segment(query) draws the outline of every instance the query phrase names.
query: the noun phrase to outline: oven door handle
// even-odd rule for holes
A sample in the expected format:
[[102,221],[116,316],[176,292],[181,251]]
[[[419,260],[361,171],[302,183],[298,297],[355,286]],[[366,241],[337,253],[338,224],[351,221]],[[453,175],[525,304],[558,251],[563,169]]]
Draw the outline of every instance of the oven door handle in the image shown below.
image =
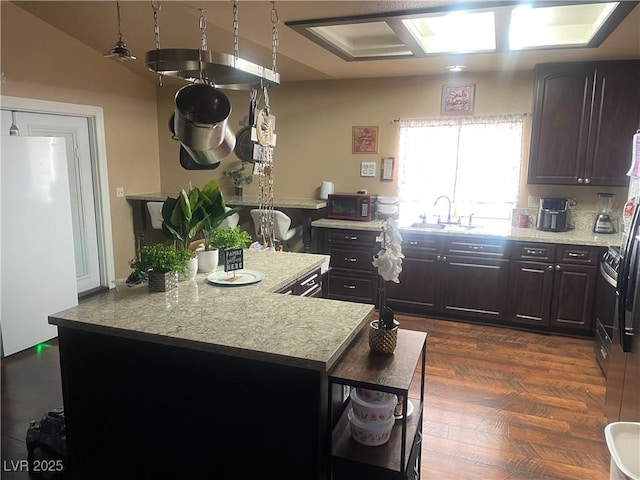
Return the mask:
[[603,264],[601,262],[600,267],[600,273],[601,275],[608,284],[615,288],[617,283],[616,279],[610,276],[608,272],[605,269]]

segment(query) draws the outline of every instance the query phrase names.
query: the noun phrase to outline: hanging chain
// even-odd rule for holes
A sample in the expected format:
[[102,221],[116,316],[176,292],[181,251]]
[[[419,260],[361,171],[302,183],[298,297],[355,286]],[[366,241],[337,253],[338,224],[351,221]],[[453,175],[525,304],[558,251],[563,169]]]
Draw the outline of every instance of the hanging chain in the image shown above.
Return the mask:
[[[155,46],[157,54],[157,57],[159,57],[160,43],[159,24],[158,19],[158,12],[161,8],[159,0],[152,0],[151,4],[153,11],[153,22],[154,30]],[[159,85],[161,87],[163,86],[162,81],[162,76],[161,74],[158,75]]]
[[238,14],[238,10],[237,1],[235,0],[233,2],[233,32],[234,54],[234,58],[236,65],[239,57],[239,31]]
[[276,2],[272,1],[271,17],[272,27],[272,69],[275,74],[277,71],[277,57],[278,37],[278,33],[277,26],[279,22],[279,16],[276,7]]
[[118,34],[118,42],[122,42],[121,24],[120,9],[120,2],[118,1],[116,2],[117,10],[117,14]]
[[201,31],[201,43],[199,55],[199,69],[200,81],[208,83],[206,78],[205,71],[205,59],[203,58],[205,54],[208,50],[206,34],[206,19],[204,14],[205,10],[203,9],[199,9],[200,14],[199,19],[199,27]]
[[207,44],[206,31],[205,33],[206,27],[206,21],[204,13],[206,11],[203,9],[199,9],[200,14],[199,21],[199,27],[201,31],[201,50],[206,51],[208,50]]
[[158,12],[161,7],[159,1],[153,0],[151,3],[153,11],[153,24],[154,28],[155,46],[156,50],[160,50],[160,39],[158,19]]

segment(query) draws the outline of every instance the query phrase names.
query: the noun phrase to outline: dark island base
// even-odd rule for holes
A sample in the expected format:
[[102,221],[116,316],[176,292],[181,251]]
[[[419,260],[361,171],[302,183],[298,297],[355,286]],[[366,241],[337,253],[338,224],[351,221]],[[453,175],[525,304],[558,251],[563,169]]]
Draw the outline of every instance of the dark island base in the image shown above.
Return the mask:
[[59,332],[60,358],[68,442],[68,461],[65,467],[69,479],[204,479],[237,478],[328,479],[328,391],[326,374],[320,372],[93,333],[60,327]]

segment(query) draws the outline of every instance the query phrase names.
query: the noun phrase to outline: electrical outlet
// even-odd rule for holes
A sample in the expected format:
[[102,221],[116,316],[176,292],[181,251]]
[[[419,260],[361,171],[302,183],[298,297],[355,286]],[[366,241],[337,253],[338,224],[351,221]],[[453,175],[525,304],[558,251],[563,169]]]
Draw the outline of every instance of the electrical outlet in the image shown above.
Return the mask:
[[124,188],[122,187],[117,187],[116,190],[116,196],[119,198],[124,197]]

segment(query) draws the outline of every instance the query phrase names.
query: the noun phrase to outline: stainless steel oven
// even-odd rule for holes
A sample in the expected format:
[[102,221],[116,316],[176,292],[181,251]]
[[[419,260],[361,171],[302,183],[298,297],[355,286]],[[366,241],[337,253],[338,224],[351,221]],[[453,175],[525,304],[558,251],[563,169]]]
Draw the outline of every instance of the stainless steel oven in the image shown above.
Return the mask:
[[620,249],[617,247],[609,247],[602,257],[599,268],[599,273],[596,286],[595,323],[595,333],[594,352],[599,365],[605,377],[607,377],[609,360],[611,354],[614,324],[615,320],[616,290],[618,267],[620,260]]

